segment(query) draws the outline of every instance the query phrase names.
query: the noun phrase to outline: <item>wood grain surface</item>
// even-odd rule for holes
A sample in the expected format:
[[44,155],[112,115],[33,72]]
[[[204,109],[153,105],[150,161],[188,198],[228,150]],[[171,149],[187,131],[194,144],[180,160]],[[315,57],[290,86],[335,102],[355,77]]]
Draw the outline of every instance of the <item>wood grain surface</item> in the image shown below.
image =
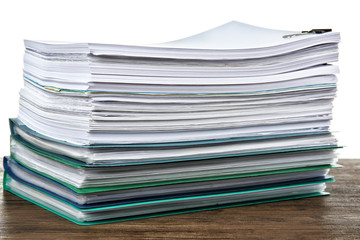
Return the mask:
[[205,239],[360,239],[360,160],[352,159],[339,161],[345,168],[331,170],[331,174],[335,176],[336,182],[328,184],[327,191],[331,192],[330,196],[303,199],[232,208],[139,220],[92,226],[80,226],[73,223],[7,192],[1,191],[0,200],[0,239],[50,239],[54,240],[71,239],[103,239],[107,240],[114,239],[194,239],[198,238]]

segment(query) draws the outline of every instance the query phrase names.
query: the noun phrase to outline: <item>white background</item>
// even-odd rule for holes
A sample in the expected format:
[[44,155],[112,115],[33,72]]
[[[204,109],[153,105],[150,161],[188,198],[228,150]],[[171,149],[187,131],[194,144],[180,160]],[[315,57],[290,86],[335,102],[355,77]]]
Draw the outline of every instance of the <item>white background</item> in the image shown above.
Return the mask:
[[346,147],[340,152],[342,158],[360,158],[360,82],[359,78],[360,66],[359,58],[360,52],[360,18],[358,1],[345,0],[339,1],[324,0],[270,1],[265,0],[235,1],[188,0],[142,1],[133,0],[129,1],[116,0],[112,1],[70,0],[50,0],[6,1],[2,0],[0,4],[0,49],[1,53],[0,62],[1,89],[0,142],[0,155],[9,155],[9,140],[8,117],[17,117],[18,105],[18,93],[22,85],[22,60],[24,48],[22,39],[91,42],[131,44],[146,44],[163,42],[185,37],[206,30],[233,20],[268,28],[288,30],[309,30],[313,28],[331,28],[335,31],[341,32],[342,41],[340,47],[340,71],[338,89],[338,96],[335,102],[333,126],[333,130],[339,131],[338,136],[341,144]]

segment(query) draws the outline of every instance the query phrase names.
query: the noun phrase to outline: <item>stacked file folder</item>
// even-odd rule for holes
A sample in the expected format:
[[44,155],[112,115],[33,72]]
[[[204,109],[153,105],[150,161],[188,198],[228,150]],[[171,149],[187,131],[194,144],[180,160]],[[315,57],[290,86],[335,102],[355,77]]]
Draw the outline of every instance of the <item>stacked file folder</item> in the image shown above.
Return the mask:
[[54,43],[25,41],[24,70],[24,86],[20,93],[20,106],[18,118],[10,119],[11,137],[11,156],[4,158],[5,177],[4,184],[6,190],[79,224],[92,224],[134,219],[268,202],[325,195],[325,184],[334,180],[328,174],[330,169],[337,166],[337,142],[329,131],[333,99],[336,94],[337,66],[329,64],[338,61],[339,34],[328,29],[317,29],[305,32],[297,32],[266,29],[231,21],[224,25],[190,37],[167,43],[145,46],[139,46],[81,43]]

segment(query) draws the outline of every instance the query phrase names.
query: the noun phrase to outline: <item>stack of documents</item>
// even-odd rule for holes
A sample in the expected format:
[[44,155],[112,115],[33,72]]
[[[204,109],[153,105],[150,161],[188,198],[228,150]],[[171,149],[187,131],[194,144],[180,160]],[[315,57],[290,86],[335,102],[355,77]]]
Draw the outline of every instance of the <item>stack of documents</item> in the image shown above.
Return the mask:
[[325,183],[335,181],[328,173],[330,169],[337,166],[337,141],[329,131],[333,100],[336,94],[337,66],[329,64],[338,61],[339,34],[328,29],[316,29],[304,32],[284,31],[261,28],[237,22],[232,22],[190,37],[166,43],[144,46],[118,45],[86,43],[62,43],[25,41],[24,70],[24,86],[20,93],[20,105],[18,118],[10,119],[11,137],[11,156],[4,158],[5,175],[4,180],[5,189],[78,224],[92,224],[159,216],[260,203],[325,195]]

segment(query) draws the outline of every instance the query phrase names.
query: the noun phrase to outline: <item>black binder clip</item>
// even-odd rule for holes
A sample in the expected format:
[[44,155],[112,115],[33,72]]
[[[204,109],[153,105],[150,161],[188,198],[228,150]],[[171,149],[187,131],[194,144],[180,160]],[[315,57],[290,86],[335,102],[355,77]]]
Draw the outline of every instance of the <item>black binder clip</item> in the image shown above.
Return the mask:
[[285,35],[284,34],[283,38],[291,38],[297,36],[305,35],[310,34],[320,34],[328,32],[330,32],[333,30],[331,29],[313,29],[309,31],[303,31],[300,33]]
[[307,34],[307,33],[312,34],[310,33],[316,34],[320,34],[328,32],[330,32],[333,30],[331,29],[313,29],[309,31],[302,31],[302,33]]

